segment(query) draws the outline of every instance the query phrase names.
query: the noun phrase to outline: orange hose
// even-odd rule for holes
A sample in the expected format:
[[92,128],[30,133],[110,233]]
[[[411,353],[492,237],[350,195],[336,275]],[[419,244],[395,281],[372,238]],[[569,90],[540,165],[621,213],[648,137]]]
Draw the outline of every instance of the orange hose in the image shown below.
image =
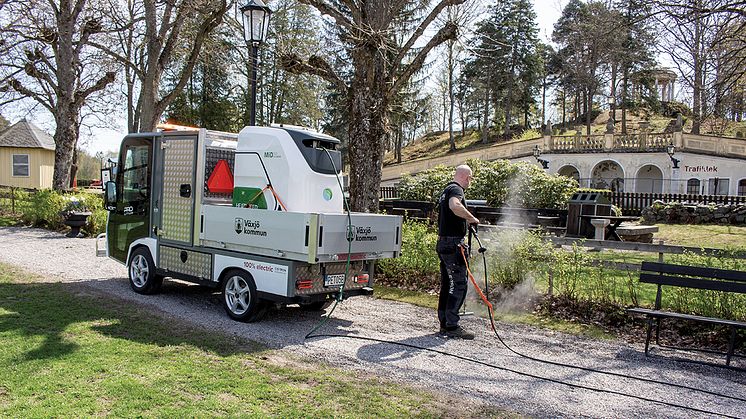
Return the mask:
[[287,212],[287,210],[285,206],[279,196],[271,185],[267,184],[269,185],[266,186],[258,193],[248,201],[247,206],[249,203],[253,203],[253,201],[261,195],[268,189],[269,189],[272,194],[279,204],[283,210]]
[[[477,284],[469,267],[468,261],[465,254],[463,246],[459,246],[463,258],[466,265],[468,276],[483,302],[485,303],[488,308],[491,317],[493,314],[493,307],[486,296],[484,294],[481,289]],[[493,330],[494,328],[494,322],[493,324]]]

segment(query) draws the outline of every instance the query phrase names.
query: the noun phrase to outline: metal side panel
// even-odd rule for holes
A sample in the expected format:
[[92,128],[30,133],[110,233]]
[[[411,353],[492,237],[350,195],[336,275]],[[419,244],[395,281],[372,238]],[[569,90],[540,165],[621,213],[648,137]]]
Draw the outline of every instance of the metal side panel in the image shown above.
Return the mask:
[[[205,166],[206,129],[202,128],[199,132],[197,139],[196,150],[197,150],[195,172],[195,181],[193,187],[194,204],[193,208],[199,208],[202,204],[205,180]],[[192,232],[198,232],[200,227],[200,217],[192,217]],[[199,234],[192,234],[192,243],[195,247],[199,245]]]
[[311,214],[213,205],[202,205],[201,210],[204,219],[203,230],[200,234],[201,246],[300,261],[307,261],[312,248],[317,244],[311,239],[316,227],[311,224]]
[[352,241],[351,246],[347,240],[348,222],[347,215],[342,213],[337,214],[323,213],[318,215],[320,232],[317,258],[319,262],[343,260],[347,256],[348,248],[353,260],[370,260],[394,257],[401,251],[401,242],[400,238],[402,223],[402,217],[389,215],[361,213],[351,213],[352,231]]
[[[186,137],[182,136],[172,138],[164,137],[160,145],[163,149],[163,194],[161,230],[159,234],[162,239],[187,244],[192,244],[194,220],[194,204],[196,189],[194,184],[195,170],[195,143],[197,138],[193,136]],[[191,193],[190,197],[181,197],[180,192],[182,185],[190,185]]]
[[170,271],[192,276],[204,280],[213,280],[212,275],[212,255],[208,253],[204,253],[161,245],[160,244],[158,253],[159,259],[158,267]]

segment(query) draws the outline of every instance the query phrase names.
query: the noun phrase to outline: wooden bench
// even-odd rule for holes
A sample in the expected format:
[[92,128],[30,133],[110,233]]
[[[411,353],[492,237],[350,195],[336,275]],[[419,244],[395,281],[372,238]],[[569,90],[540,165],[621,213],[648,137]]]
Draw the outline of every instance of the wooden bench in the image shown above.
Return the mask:
[[746,322],[665,311],[661,310],[662,286],[678,287],[738,293],[746,293],[746,272],[730,270],[669,264],[654,262],[642,262],[639,282],[657,284],[656,300],[654,309],[642,308],[633,308],[627,309],[627,313],[643,315],[647,317],[647,335],[645,345],[645,353],[647,357],[652,333],[653,320],[656,320],[656,344],[660,345],[659,340],[661,319],[670,318],[688,321],[692,321],[725,326],[729,327],[731,331],[726,358],[726,365],[730,365],[734,352],[736,333],[737,329],[746,329]]

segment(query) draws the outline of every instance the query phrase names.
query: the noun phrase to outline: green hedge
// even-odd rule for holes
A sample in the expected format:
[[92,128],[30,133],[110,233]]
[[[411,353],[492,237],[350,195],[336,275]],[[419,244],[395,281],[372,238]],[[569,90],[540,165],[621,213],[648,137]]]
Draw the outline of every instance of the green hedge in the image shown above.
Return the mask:
[[[467,193],[468,199],[485,199],[488,205],[495,207],[506,206],[532,208],[565,208],[569,199],[579,186],[575,180],[557,175],[550,175],[536,165],[524,162],[512,163],[506,160],[500,160],[488,162],[477,160],[470,160],[466,163],[472,168],[474,177]],[[398,186],[399,196],[403,199],[435,202],[445,185],[453,179],[454,167],[438,166],[413,176],[404,174]]]
[[[106,226],[107,212],[103,207],[103,200],[102,195],[82,192],[64,194],[50,189],[45,189],[34,192],[26,192],[29,204],[21,208],[21,218],[23,222],[34,226],[57,230],[64,228],[62,212],[67,209],[87,210],[93,213],[87,220],[87,225],[82,229],[86,234],[93,236],[105,231]],[[72,204],[77,201],[77,205]]]

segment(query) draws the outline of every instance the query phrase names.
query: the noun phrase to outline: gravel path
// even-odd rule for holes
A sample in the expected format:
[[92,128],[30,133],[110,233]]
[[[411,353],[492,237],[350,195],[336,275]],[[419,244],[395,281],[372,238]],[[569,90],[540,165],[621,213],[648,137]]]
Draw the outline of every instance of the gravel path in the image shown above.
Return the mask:
[[[518,357],[499,345],[484,319],[469,317],[464,319],[465,325],[478,333],[475,341],[450,340],[437,336],[434,311],[402,303],[360,297],[348,300],[337,308],[332,319],[319,333],[353,334],[416,345],[467,357],[515,371],[677,404],[717,414],[706,414],[618,395],[579,389],[442,355],[390,344],[343,338],[319,338],[304,342],[304,336],[321,319],[318,314],[304,313],[294,306],[272,311],[261,323],[243,324],[230,320],[220,306],[220,295],[204,288],[167,281],[160,295],[140,296],[129,289],[125,267],[109,259],[94,257],[94,239],[68,239],[57,233],[35,228],[0,228],[0,261],[22,267],[54,282],[76,282],[91,289],[206,328],[260,342],[270,347],[309,359],[323,361],[340,368],[372,374],[427,389],[459,395],[474,401],[531,416],[574,417],[661,417],[674,418],[734,416],[746,418],[746,402],[709,395],[699,392],[545,364]],[[670,351],[662,357],[645,358],[639,345],[599,341],[525,326],[498,323],[499,331],[508,344],[517,350],[535,357],[690,386],[746,399],[746,372],[673,361]],[[741,358],[738,365],[746,368],[746,362]]]

